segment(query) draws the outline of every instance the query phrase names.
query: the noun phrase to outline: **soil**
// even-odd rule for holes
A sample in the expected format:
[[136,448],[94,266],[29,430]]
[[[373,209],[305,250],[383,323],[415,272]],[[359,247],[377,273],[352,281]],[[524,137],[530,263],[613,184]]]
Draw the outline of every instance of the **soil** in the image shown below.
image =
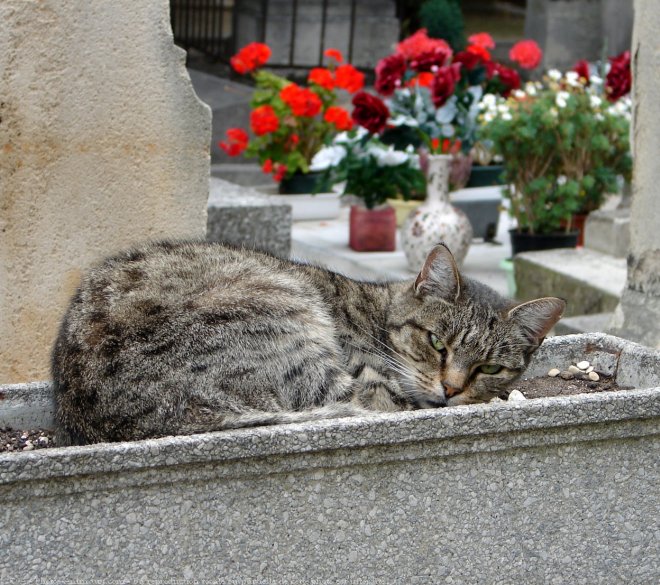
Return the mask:
[[[619,391],[631,388],[618,386],[614,380],[601,375],[600,381],[585,380],[577,378],[566,380],[559,377],[552,377],[546,376],[527,379],[521,379],[515,382],[508,388],[508,392],[518,389],[527,399],[560,396],[567,396],[586,393]],[[40,429],[32,430],[16,430],[5,428],[0,428],[0,453],[28,451],[47,448],[56,446],[53,431]]]

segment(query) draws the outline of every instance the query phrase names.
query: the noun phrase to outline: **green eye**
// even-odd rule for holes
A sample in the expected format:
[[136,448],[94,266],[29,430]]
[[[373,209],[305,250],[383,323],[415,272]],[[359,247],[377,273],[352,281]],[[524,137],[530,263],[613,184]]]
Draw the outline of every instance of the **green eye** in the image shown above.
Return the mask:
[[431,333],[430,336],[430,341],[435,350],[440,351],[438,352],[443,351],[446,349],[444,344],[435,334]]
[[493,364],[486,364],[481,366],[480,366],[479,370],[484,374],[493,375],[501,371],[502,370],[502,366]]

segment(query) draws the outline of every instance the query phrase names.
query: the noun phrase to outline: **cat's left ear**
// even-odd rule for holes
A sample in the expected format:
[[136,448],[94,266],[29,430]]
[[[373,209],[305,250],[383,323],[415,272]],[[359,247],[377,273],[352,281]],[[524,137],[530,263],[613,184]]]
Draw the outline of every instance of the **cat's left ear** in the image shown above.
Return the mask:
[[554,326],[561,317],[566,307],[566,302],[560,298],[552,297],[547,297],[526,302],[518,305],[509,311],[507,318],[518,323],[524,330],[531,342],[540,344],[548,333]]
[[457,300],[461,290],[461,281],[459,271],[453,256],[445,244],[441,244],[435,246],[428,255],[422,268],[414,284],[415,295],[419,298],[427,295],[431,295],[452,303]]

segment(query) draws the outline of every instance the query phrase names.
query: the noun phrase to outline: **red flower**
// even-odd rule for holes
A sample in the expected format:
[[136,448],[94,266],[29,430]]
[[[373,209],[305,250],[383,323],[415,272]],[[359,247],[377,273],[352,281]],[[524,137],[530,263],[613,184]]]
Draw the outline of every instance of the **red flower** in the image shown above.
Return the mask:
[[519,89],[521,86],[521,81],[520,76],[516,70],[505,66],[499,63],[487,63],[487,78],[497,80],[501,86],[500,92],[504,98],[509,96],[514,89]]
[[331,73],[328,69],[322,68],[313,68],[310,72],[308,78],[308,82],[313,83],[322,87],[328,90],[332,90],[334,87],[334,80]]
[[295,147],[299,142],[300,141],[300,137],[296,134],[292,134],[289,138],[290,145],[293,147]]
[[494,49],[496,45],[492,37],[489,33],[484,32],[478,33],[472,35],[468,38],[468,42],[474,45],[480,46],[485,49]]
[[375,84],[375,88],[381,95],[388,96],[392,95],[395,90],[401,86],[401,81],[406,71],[406,60],[401,54],[395,54],[380,60],[375,69],[376,77]]
[[509,52],[509,56],[511,60],[517,63],[524,69],[535,69],[541,62],[543,55],[542,51],[536,42],[532,40],[523,40],[515,44]]
[[432,51],[439,47],[449,52],[450,57],[452,53],[451,49],[447,42],[441,39],[434,39],[427,36],[427,29],[420,29],[415,33],[397,44],[396,51],[404,56],[409,61],[417,58],[424,53]]
[[259,136],[272,132],[275,132],[279,127],[279,120],[272,106],[268,105],[262,105],[253,110],[250,115],[250,121],[251,127],[255,134]]
[[262,167],[262,171],[266,174],[270,174],[273,170],[273,163],[271,159],[266,159],[263,164]]
[[276,171],[273,176],[273,178],[276,182],[280,182],[283,179],[287,172],[287,167],[283,164],[279,164]]
[[453,62],[454,64],[458,63],[462,64],[465,70],[470,71],[482,63],[482,59],[480,55],[474,52],[468,52],[467,50],[457,53],[454,57]]
[[434,77],[433,73],[429,72],[422,72],[417,76],[412,79],[408,82],[408,86],[413,86],[430,87],[433,81]]
[[605,88],[608,100],[614,102],[630,92],[632,84],[630,52],[626,51],[618,56],[609,58],[611,66],[609,71],[606,77]]
[[248,133],[239,128],[232,128],[227,130],[228,142],[221,141],[217,144],[230,156],[238,156],[247,148],[249,139]]
[[271,50],[266,44],[254,42],[244,47],[234,56],[230,59],[230,63],[233,69],[240,74],[244,74],[253,70],[261,66],[267,62],[271,55]]
[[335,72],[335,83],[337,87],[345,90],[350,93],[354,93],[361,90],[364,85],[364,74],[359,71],[353,66],[349,64],[345,64],[338,67]]
[[589,63],[585,60],[580,60],[574,65],[573,70],[574,72],[578,73],[579,77],[584,79],[588,86],[590,82],[590,78]]
[[456,155],[460,150],[462,143],[460,139],[452,140],[448,138],[443,139],[441,143],[440,138],[432,138],[431,143],[432,153],[451,154]]
[[343,62],[344,59],[342,53],[338,50],[333,48],[329,48],[324,51],[324,55],[330,59],[332,59],[338,62],[339,63]]
[[418,72],[424,72],[431,71],[444,65],[448,62],[452,55],[451,49],[442,46],[438,46],[431,50],[420,54],[410,61],[411,68]]
[[353,126],[353,122],[348,111],[338,106],[329,106],[324,115],[324,120],[335,125],[336,129],[340,131],[346,131],[351,130]]
[[443,67],[436,73],[431,86],[432,101],[436,107],[440,107],[444,105],[454,92],[456,83],[460,78],[461,63],[455,63],[450,66]]
[[318,95],[308,89],[299,87],[296,83],[291,83],[280,91],[280,97],[291,109],[295,116],[304,117],[313,117],[321,111],[322,106],[322,102]]
[[467,52],[478,56],[482,62],[486,62],[491,61],[491,55],[487,49],[479,45],[469,45],[466,50]]
[[384,102],[379,98],[363,91],[361,91],[354,96],[352,102],[354,109],[352,113],[352,117],[355,122],[374,134],[380,133],[384,129],[390,114],[388,109]]

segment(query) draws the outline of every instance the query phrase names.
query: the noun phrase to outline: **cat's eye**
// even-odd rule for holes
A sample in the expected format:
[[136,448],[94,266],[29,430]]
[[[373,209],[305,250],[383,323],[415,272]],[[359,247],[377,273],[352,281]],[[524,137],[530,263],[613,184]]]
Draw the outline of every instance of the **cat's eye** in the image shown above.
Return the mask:
[[446,349],[444,343],[435,335],[436,334],[430,333],[430,342],[434,349],[440,352],[445,350]]
[[489,375],[491,375],[496,374],[502,370],[502,366],[501,365],[491,364],[486,364],[481,366],[480,366],[479,370],[483,373]]

